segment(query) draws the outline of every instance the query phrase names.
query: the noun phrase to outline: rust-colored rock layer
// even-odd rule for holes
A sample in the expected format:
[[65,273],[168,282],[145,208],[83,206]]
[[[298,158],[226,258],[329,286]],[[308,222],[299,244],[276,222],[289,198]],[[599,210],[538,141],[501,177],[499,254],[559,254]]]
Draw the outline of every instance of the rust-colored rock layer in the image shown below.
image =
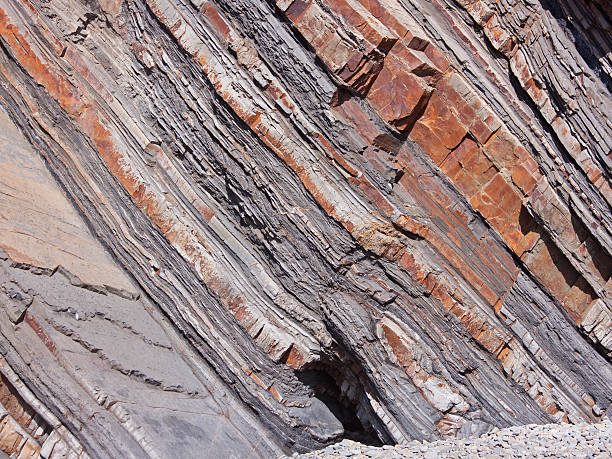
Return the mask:
[[515,424],[598,421],[612,408],[612,95],[612,11],[603,1],[367,0],[0,0],[0,353],[0,451],[20,457],[198,457],[206,450],[220,457],[266,457],[320,447],[345,437],[376,444],[469,435]]

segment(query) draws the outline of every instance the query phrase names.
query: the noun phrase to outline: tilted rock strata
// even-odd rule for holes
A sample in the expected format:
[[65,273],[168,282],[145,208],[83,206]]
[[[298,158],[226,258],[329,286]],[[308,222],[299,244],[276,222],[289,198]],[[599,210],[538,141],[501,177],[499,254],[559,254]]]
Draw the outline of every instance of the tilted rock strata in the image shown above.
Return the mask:
[[[3,297],[8,328],[2,331],[6,362],[92,456],[118,455],[118,442],[98,433],[84,412],[92,409],[125,438],[128,454],[166,457],[219,446],[219,438],[231,438],[229,452],[267,456],[273,452],[312,449],[345,436],[385,442],[432,439],[517,424],[598,421],[612,404],[612,341],[610,169],[610,16],[605,4],[584,0],[578,25],[563,19],[576,5],[523,2],[372,0],[128,0],[124,1],[0,0],[0,102],[24,136],[22,157],[40,155],[61,189],[39,168],[33,192],[8,144],[3,145],[2,182],[10,193],[2,201],[3,293],[14,290],[33,301],[16,304]],[[52,383],[41,387],[41,369],[24,369],[23,346],[30,336],[44,344],[35,358],[57,362],[57,369],[87,403],[87,410],[63,412],[66,394]],[[159,436],[154,411],[180,405]],[[174,439],[184,422],[197,427],[177,450]],[[206,415],[219,420],[212,435]],[[160,398],[160,405],[152,411],[148,398]],[[253,445],[253,431],[266,439]]]
[[[43,162],[4,114],[0,160],[4,173],[0,182],[3,214],[16,209],[21,210],[2,223],[3,244],[7,244],[7,255],[0,251],[0,297],[3,306],[0,327],[3,337],[3,353],[11,363],[0,361],[0,371],[6,380],[0,388],[0,402],[33,438],[24,445],[38,444],[42,457],[65,457],[66,449],[62,440],[67,429],[79,433],[80,446],[102,457],[167,457],[177,454],[182,457],[197,457],[205,446],[226,457],[238,449],[265,457],[281,452],[253,415],[229,392],[207,364],[193,354],[152,307],[89,231],[81,218],[54,181]],[[3,433],[13,425],[8,422],[0,433],[0,448],[9,455],[20,451],[21,438],[28,438],[18,430],[6,436],[13,443],[2,443]],[[15,163],[20,163],[27,179],[11,173]],[[17,372],[28,381],[28,387],[20,381]],[[59,436],[49,431],[61,427]],[[178,443],[168,439],[186,437]],[[25,252],[37,257],[25,258]],[[48,416],[54,410],[58,417]],[[38,400],[30,391],[39,393]]]
[[13,457],[25,458],[30,457],[77,457],[86,459],[90,457],[76,439],[61,423],[31,392],[8,365],[3,358],[0,362],[0,401],[1,405],[0,410],[0,449]]

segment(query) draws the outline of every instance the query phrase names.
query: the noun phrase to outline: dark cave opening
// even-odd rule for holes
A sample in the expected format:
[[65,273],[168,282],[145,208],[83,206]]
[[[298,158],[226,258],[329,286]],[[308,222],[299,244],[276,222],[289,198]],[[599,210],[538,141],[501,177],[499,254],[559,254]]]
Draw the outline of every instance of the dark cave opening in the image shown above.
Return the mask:
[[[339,372],[322,368],[304,370],[298,374],[298,378],[307,386],[312,389],[315,397],[325,404],[332,413],[341,423],[344,429],[343,436],[337,440],[348,439],[372,446],[381,446],[385,443],[370,421],[368,414],[368,410],[361,406],[362,390],[356,390],[358,382],[357,378],[352,382],[342,378]],[[331,373],[336,374],[334,378]],[[355,396],[358,392],[360,396]]]

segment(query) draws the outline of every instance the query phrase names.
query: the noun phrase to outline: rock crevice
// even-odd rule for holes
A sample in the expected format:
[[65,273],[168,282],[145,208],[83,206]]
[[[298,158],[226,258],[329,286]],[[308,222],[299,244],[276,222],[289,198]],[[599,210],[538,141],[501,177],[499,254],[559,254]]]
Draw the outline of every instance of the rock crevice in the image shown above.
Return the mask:
[[528,423],[600,421],[612,405],[612,223],[610,177],[610,13],[602,2],[489,1],[335,0],[0,0],[0,121],[6,132],[0,136],[0,279],[1,351],[7,364],[82,450],[93,457],[193,457],[205,448],[220,455],[261,456],[311,450],[345,438],[374,445],[443,438]]

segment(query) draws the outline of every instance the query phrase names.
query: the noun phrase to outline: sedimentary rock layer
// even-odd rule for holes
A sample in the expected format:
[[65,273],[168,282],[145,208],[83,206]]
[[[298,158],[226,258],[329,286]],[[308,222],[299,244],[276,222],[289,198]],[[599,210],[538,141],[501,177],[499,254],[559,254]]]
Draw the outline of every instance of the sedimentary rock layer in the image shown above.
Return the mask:
[[[262,456],[310,450],[347,437],[374,444],[467,435],[516,424],[599,421],[612,406],[612,249],[610,9],[605,2],[354,0],[0,0],[0,103],[3,108],[0,153],[0,282],[0,345],[7,374],[14,374],[36,401],[22,406],[54,416],[47,423],[75,453],[99,457],[192,457],[206,451],[222,456]],[[44,447],[44,439],[33,436],[32,447]],[[44,453],[59,456],[67,445]]]

